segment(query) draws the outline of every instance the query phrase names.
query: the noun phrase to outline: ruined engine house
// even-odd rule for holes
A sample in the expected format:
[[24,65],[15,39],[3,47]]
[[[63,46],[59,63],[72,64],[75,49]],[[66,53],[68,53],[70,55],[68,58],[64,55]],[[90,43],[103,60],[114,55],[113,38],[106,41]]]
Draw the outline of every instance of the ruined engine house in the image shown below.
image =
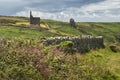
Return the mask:
[[40,26],[40,17],[33,17],[32,15],[32,11],[30,11],[30,25],[36,25]]

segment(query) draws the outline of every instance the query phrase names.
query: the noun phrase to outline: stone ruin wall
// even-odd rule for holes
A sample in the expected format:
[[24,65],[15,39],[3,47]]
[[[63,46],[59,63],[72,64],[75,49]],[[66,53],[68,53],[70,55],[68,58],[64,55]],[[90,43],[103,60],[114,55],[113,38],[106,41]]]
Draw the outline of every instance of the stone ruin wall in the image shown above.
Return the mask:
[[77,52],[82,52],[80,53],[86,52],[92,49],[97,49],[104,48],[104,46],[103,37],[101,36],[96,37],[90,36],[76,36],[72,37],[50,37],[43,40],[44,43],[46,43],[44,44],[48,46],[54,44],[52,45],[57,44],[58,44],[64,41],[72,41],[74,45],[74,48],[76,48]]
[[[82,53],[86,52],[92,49],[95,50],[93,49],[97,49],[104,48],[104,44],[103,37],[101,36],[96,37],[90,36],[76,36],[72,37],[51,37],[42,39],[39,41],[42,41],[45,45],[49,46],[50,45],[54,45],[62,43],[60,42],[68,41],[72,41],[74,44],[74,46],[72,47],[76,48],[76,51]],[[3,40],[5,39],[0,38],[0,47],[4,46],[5,43],[6,45],[6,41]]]

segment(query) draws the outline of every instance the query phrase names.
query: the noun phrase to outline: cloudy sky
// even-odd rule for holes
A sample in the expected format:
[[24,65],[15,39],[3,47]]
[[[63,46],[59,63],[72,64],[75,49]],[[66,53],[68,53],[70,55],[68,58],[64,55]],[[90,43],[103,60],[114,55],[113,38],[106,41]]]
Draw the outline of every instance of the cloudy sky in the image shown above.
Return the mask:
[[33,16],[37,16],[42,18],[45,19],[50,19],[64,21],[69,21],[70,18],[74,18],[76,20],[74,21],[89,22],[120,22],[120,0],[0,0],[0,15],[19,16],[24,16],[29,17],[29,11],[32,10],[33,12]]

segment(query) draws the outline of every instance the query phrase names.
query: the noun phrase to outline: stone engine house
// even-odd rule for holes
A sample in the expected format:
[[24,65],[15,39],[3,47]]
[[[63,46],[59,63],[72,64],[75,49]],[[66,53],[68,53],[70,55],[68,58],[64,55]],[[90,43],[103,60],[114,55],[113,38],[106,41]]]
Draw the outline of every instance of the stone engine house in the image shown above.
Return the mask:
[[40,17],[33,17],[32,15],[32,11],[30,11],[30,25],[36,25],[40,26]]

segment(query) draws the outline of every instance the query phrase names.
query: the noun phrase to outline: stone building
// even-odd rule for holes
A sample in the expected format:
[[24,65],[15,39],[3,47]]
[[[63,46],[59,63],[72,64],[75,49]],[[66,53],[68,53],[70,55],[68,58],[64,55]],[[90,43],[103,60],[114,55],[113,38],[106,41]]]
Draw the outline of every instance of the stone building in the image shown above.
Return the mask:
[[33,17],[32,15],[32,11],[30,11],[30,25],[38,25],[39,27],[40,23],[40,17]]
[[76,24],[73,18],[71,18],[70,21],[70,26],[74,28],[76,28]]

